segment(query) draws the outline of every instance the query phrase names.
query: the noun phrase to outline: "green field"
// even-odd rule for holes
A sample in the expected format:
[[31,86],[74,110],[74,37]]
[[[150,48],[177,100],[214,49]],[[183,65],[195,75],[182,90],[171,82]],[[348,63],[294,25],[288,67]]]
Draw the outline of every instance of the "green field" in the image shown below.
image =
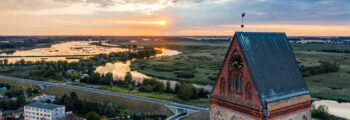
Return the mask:
[[311,66],[315,66],[319,64],[318,60],[325,60],[332,61],[336,62],[340,64],[340,68],[339,72],[327,73],[326,74],[314,75],[309,77],[305,77],[306,82],[310,91],[312,97],[315,97],[323,99],[328,99],[344,101],[350,101],[350,54],[348,53],[326,53],[322,52],[304,51],[296,51],[295,54],[297,58],[297,60],[301,62],[300,65]]
[[[182,41],[180,42],[159,42],[155,43],[151,42],[143,43],[145,42],[136,43],[146,46],[150,45],[158,47],[164,47],[169,49],[173,49],[182,52],[181,54],[175,56],[165,57],[161,57],[149,59],[140,59],[132,62],[131,69],[136,70],[150,76],[157,77],[161,79],[175,80],[185,82],[203,84],[208,84],[212,85],[216,82],[216,77],[218,73],[227,50],[229,42],[206,42]],[[193,75],[193,77],[178,77],[183,74],[188,75]]]
[[[132,63],[132,69],[136,70],[148,75],[160,78],[200,84],[208,84],[213,85],[215,81],[230,42],[194,42],[182,41],[180,42],[158,42],[150,45],[160,47],[164,47],[181,51],[182,53],[176,56],[148,59],[137,60]],[[308,86],[312,96],[323,99],[329,99],[341,101],[350,101],[350,53],[320,52],[324,49],[335,49],[345,51],[350,49],[350,47],[343,45],[330,45],[330,47],[326,44],[314,44],[308,45],[292,44],[296,58],[300,65],[309,66],[315,66],[320,65],[320,61],[327,61],[339,63],[340,69],[338,72],[320,74],[304,78]],[[194,74],[194,78],[180,78],[176,76],[176,72],[185,72]],[[136,44],[147,46],[149,43],[140,42]],[[337,46],[341,46],[338,49]]]

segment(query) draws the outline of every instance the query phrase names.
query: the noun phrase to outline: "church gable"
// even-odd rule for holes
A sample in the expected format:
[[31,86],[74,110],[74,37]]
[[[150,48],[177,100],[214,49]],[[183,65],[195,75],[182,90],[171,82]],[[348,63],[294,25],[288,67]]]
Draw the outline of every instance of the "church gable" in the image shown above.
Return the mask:
[[219,118],[230,119],[289,119],[294,120],[305,119],[310,119],[310,108],[311,110],[310,98],[308,90],[299,70],[293,52],[289,45],[286,35],[283,33],[268,33],[236,32],[226,56],[211,95],[211,112],[210,110],[211,120],[222,120]]
[[219,75],[218,76],[217,81],[212,92],[213,96],[215,96],[219,99],[229,102],[246,106],[251,107],[257,110],[261,108],[261,103],[250,74],[241,48],[239,43],[237,37],[235,36],[232,41],[229,48]]

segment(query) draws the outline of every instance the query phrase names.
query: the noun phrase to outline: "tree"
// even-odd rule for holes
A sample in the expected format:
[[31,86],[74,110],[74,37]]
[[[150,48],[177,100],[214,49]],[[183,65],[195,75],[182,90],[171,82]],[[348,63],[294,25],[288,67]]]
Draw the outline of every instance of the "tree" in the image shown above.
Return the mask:
[[8,96],[5,96],[1,99],[0,104],[1,105],[0,108],[7,109],[10,107],[11,102]]
[[109,87],[112,88],[113,86],[113,84],[112,80],[109,84]]
[[196,89],[190,84],[182,84],[180,87],[178,94],[178,97],[184,100],[187,100],[194,99],[198,98],[198,96],[196,92]]
[[56,73],[56,80],[60,80],[60,82],[63,78],[63,76],[62,72],[58,72],[60,73]]
[[174,93],[178,93],[181,85],[178,83],[176,83]]
[[75,92],[71,92],[70,96],[73,101],[74,101],[78,100],[78,96]]
[[86,120],[100,120],[101,118],[101,116],[97,113],[93,111],[86,114]]
[[132,76],[130,72],[127,72],[125,77],[124,80],[126,84],[131,84],[132,82]]
[[0,60],[0,66],[3,67],[4,65],[4,61],[2,60]]
[[104,80],[104,84],[106,84],[106,85],[111,83],[112,81],[113,83],[113,74],[110,72],[108,72],[105,76]]
[[8,64],[8,59],[4,59],[3,62],[4,60],[4,65],[7,66]]
[[198,97],[204,98],[208,98],[208,94],[210,93],[203,88],[200,88],[198,92]]
[[101,77],[99,73],[95,72],[94,72],[90,78],[91,79],[87,82],[93,84],[99,83],[97,82],[100,81],[101,79]]
[[18,96],[16,102],[17,106],[23,106],[26,102],[26,97],[25,99],[24,95],[20,95],[19,98]]
[[25,65],[25,60],[23,59],[20,60],[20,65],[23,66]]
[[166,84],[166,90],[164,90],[168,93],[172,93],[173,92],[171,88],[171,84],[170,81],[167,81]]
[[72,81],[75,81],[75,79],[79,79],[80,77],[80,73],[76,71],[75,70],[71,76]]
[[107,106],[106,104],[104,111],[104,115],[106,115],[108,117],[112,117],[116,115],[116,110],[115,112],[114,105],[113,104],[109,102],[108,104],[107,102]]

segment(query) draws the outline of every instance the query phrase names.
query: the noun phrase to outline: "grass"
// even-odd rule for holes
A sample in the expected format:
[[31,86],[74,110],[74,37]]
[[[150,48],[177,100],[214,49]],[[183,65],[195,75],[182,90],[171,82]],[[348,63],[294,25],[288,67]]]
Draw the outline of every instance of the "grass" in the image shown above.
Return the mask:
[[10,80],[4,79],[0,79],[0,82],[8,83],[8,84],[12,85],[25,87],[34,88],[39,88],[39,86],[35,84],[23,82]]
[[341,65],[340,66],[340,70],[337,72],[317,75],[309,76],[311,77],[306,77],[304,78],[308,87],[312,97],[314,97],[324,99],[335,100],[344,102],[345,101],[350,102],[350,74],[347,72],[350,71],[350,54],[346,53],[327,53],[323,52],[305,51],[295,51],[295,56],[296,54],[297,60],[301,63],[298,65],[310,66],[314,66],[319,65],[319,60],[324,60],[336,62]]
[[76,92],[81,99],[84,99],[99,102],[110,101],[132,112],[137,112],[156,113],[160,113],[168,115],[170,115],[172,114],[170,110],[166,107],[165,106],[153,103],[150,103],[123,98],[115,96],[101,94],[88,92],[84,91],[77,90],[73,89],[61,88],[53,86],[50,86],[44,90],[44,93],[56,95],[61,96],[65,94],[69,95],[72,92]]
[[157,92],[148,93],[144,92],[134,91],[130,91],[124,88],[116,87],[111,88],[105,87],[100,88],[103,90],[105,90],[120,93],[126,94],[143,97],[152,98],[160,100],[168,101],[173,102],[185,104],[194,105],[204,107],[209,107],[210,102],[209,99],[205,98],[203,98],[192,100],[186,101],[179,98],[178,98],[176,94],[161,93]]
[[[136,70],[145,74],[153,77],[157,77],[163,79],[173,80],[192,83],[203,84],[208,84],[212,85],[214,84],[223,60],[225,56],[228,46],[229,42],[213,42],[215,43],[205,42],[182,41],[180,42],[167,42],[162,44],[161,42],[157,43],[152,46],[160,45],[156,47],[163,47],[177,50],[183,52],[180,54],[175,56],[165,57],[161,57],[149,59],[140,59],[132,62],[131,67],[132,70]],[[182,72],[187,73],[195,75],[193,78],[185,78],[177,76],[177,72]],[[144,46],[148,46],[146,42]]]

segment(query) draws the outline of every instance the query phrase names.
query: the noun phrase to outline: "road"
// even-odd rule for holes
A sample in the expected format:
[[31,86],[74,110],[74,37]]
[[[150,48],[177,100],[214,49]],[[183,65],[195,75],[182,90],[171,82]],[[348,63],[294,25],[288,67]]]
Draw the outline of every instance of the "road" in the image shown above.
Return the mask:
[[18,81],[35,84],[49,86],[54,86],[64,88],[76,89],[77,90],[85,91],[89,92],[102,94],[115,96],[125,98],[141,101],[159,104],[164,105],[166,105],[182,109],[186,109],[187,110],[204,112],[209,113],[209,109],[201,107],[189,105],[187,105],[176,103],[165,101],[149,98],[142,97],[124,94],[106,91],[94,89],[92,88],[82,87],[67,85],[60,84],[58,83],[48,82],[38,81],[26,79],[3,76],[0,76],[0,79],[5,79],[9,80]]

